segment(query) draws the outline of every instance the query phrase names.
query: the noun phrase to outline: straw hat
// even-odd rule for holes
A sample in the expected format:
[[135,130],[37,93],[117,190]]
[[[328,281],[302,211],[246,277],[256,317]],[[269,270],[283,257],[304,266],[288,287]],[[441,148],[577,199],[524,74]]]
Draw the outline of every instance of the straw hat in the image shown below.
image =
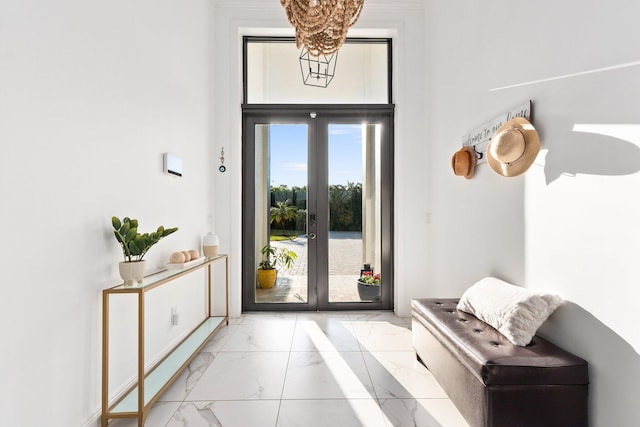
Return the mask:
[[540,147],[539,137],[536,130],[530,122],[524,118],[519,117],[510,120],[498,129],[491,140],[487,150],[487,160],[491,168],[497,173],[502,176],[511,177],[519,175],[525,172],[533,163],[539,151]]
[[452,167],[455,175],[463,176],[467,179],[469,179],[473,176],[475,168],[476,162],[476,156],[470,146],[465,146],[455,153],[452,158]]

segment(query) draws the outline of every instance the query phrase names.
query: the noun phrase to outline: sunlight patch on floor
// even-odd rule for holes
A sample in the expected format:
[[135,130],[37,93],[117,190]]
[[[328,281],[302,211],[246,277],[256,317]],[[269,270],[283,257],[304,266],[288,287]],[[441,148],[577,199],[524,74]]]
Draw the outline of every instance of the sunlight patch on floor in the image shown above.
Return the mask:
[[[362,384],[357,376],[343,358],[326,358],[323,351],[320,353],[331,372],[336,382],[346,394],[346,390],[353,389],[355,383],[360,385],[361,391],[366,392],[366,387]],[[338,352],[318,325],[313,321],[304,321],[303,326],[309,338],[317,348],[333,348],[333,351]],[[368,418],[368,414],[364,412],[364,407],[357,405],[351,405],[352,409],[358,418],[363,422]],[[381,410],[381,414],[385,417],[385,422],[391,425],[391,422]],[[370,396],[375,399],[377,396]]]

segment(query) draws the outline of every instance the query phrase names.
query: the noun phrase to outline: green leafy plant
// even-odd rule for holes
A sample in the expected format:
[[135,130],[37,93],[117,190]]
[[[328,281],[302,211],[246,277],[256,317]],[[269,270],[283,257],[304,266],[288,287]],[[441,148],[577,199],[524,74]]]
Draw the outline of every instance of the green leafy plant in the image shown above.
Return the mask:
[[260,269],[267,270],[275,269],[279,266],[289,269],[293,264],[297,258],[297,254],[294,252],[285,248],[275,248],[268,244],[261,248],[261,253],[264,259],[259,264]]
[[373,272],[369,272],[365,271],[359,279],[360,282],[368,285],[375,286],[380,286],[381,282],[381,275],[379,274],[374,274]]
[[151,247],[157,243],[163,238],[175,232],[179,228],[170,228],[166,229],[160,225],[155,232],[140,234],[138,231],[138,220],[126,217],[121,221],[117,216],[112,217],[112,225],[114,229],[114,234],[116,239],[122,248],[125,262],[133,262],[142,260],[144,256]]

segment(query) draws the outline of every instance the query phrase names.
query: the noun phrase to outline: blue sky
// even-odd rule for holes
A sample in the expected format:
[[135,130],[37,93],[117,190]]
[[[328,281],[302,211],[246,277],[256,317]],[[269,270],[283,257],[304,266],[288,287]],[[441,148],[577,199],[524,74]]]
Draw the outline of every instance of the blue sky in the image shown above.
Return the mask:
[[[285,184],[289,187],[296,186],[302,186],[307,184],[307,126],[302,124],[271,124],[270,129],[271,157],[271,187]],[[329,128],[329,184],[347,184],[347,182],[362,182],[362,157],[361,124],[332,124]]]

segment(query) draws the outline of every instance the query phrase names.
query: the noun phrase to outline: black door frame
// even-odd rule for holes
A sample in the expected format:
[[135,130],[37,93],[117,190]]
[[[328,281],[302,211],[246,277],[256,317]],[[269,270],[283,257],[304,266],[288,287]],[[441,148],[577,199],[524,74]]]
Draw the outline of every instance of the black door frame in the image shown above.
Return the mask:
[[[242,200],[243,206],[242,231],[242,303],[243,311],[304,311],[327,310],[389,310],[393,308],[393,174],[394,105],[270,105],[244,104],[243,108],[243,169]],[[255,303],[255,273],[258,260],[255,259],[255,125],[261,123],[308,123],[309,140],[327,140],[327,123],[353,123],[354,120],[382,124],[388,134],[388,138],[383,138],[382,157],[381,213],[382,217],[382,267],[383,274],[382,297],[380,302],[328,302],[328,286],[318,286],[318,283],[328,284],[328,271],[319,271],[317,265],[327,265],[328,218],[326,213],[318,211],[317,206],[328,206],[328,195],[315,188],[316,182],[327,182],[327,170],[316,170],[318,164],[324,165],[328,162],[326,149],[313,153],[318,162],[308,162],[309,175],[319,177],[308,182],[308,213],[315,209],[319,234],[316,244],[308,248],[310,257],[316,257],[316,262],[309,262],[309,286],[307,303]],[[310,150],[318,149],[319,144],[310,144]],[[315,119],[310,114],[315,112]]]

